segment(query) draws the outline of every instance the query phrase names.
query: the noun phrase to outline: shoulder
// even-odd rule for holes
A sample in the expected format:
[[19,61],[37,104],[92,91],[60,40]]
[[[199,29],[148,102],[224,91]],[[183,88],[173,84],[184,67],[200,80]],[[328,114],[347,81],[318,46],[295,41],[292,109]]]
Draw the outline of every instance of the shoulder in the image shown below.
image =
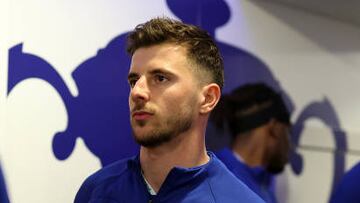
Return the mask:
[[238,201],[240,197],[244,202],[264,203],[264,201],[241,181],[236,178],[226,167],[223,163],[214,156],[212,158],[213,160],[211,172],[209,172],[209,184],[217,202],[231,202]]
[[236,158],[234,154],[230,149],[226,148],[225,148],[220,151],[216,153],[216,155],[219,159],[226,167],[230,172],[242,181],[246,181],[244,182],[247,183],[250,176],[249,167],[243,163],[237,158]]
[[[349,170],[344,177],[344,179],[350,179],[357,178],[357,180],[359,180],[358,178],[360,178],[360,162],[358,163]],[[358,182],[356,183],[360,184],[360,181],[355,181],[353,182]]]
[[84,181],[76,195],[75,199],[75,203],[79,202],[88,202],[92,194],[96,188],[105,184],[110,184],[116,180],[120,179],[121,177],[125,175],[128,170],[129,161],[130,162],[134,161],[132,157],[131,159],[128,159],[120,160],[109,165],[99,170],[93,174],[91,175]]
[[231,150],[228,148],[224,148],[220,150],[215,152],[214,154],[220,159],[223,160],[221,159],[226,159],[230,157],[232,157],[231,154]]
[[357,191],[360,186],[360,162],[359,162],[344,175],[342,179],[339,183],[334,192],[331,199],[331,203],[344,202],[355,202],[360,201],[360,195]]
[[228,148],[225,148],[215,153],[216,157],[224,163],[227,168],[231,170],[236,167],[239,162],[234,155],[232,151]]

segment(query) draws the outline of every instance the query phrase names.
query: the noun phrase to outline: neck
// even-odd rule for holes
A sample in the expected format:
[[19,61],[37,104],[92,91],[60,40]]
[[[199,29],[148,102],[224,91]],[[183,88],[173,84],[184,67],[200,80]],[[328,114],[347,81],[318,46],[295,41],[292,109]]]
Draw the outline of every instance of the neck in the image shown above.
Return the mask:
[[143,171],[144,176],[149,183],[157,193],[165,180],[168,174],[172,168],[177,167],[189,168],[205,164],[210,160],[206,152],[205,143],[205,137],[204,139],[205,129],[203,132],[199,132],[193,131],[184,133],[177,136],[174,139],[167,143],[165,143],[160,146],[152,148],[141,147],[140,152],[140,161],[141,167]]
[[234,142],[233,146],[232,147],[233,152],[237,153],[242,159],[245,164],[251,167],[262,166],[264,166],[265,154],[266,153],[264,145],[266,141],[266,136],[264,136],[265,134],[262,129],[256,129],[248,133],[247,135],[238,135]]

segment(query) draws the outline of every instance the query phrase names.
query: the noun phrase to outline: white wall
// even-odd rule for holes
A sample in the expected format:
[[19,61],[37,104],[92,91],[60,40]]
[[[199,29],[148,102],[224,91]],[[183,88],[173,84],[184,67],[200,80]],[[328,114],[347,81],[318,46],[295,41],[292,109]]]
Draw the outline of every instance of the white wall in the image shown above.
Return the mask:
[[[291,120],[295,120],[303,108],[311,102],[328,99],[334,107],[338,116],[342,128],[347,134],[349,153],[346,157],[346,168],[349,169],[352,165],[360,160],[359,152],[360,124],[360,95],[357,90],[360,86],[360,28],[341,22],[274,4],[270,4],[265,1],[230,1],[234,16],[232,22],[225,26],[219,33],[223,40],[250,51],[264,61],[271,69],[293,101],[296,108]],[[289,166],[278,181],[278,190],[280,202],[327,202],[330,193],[333,173],[333,159],[334,141],[331,130],[322,122],[316,119],[309,119],[306,123],[306,128],[301,138],[301,147],[299,151],[303,155],[305,164],[301,175],[296,177]],[[238,39],[243,36],[247,38],[243,41]]]
[[[75,97],[79,92],[71,75],[74,68],[87,58],[96,54],[97,50],[105,46],[113,37],[130,30],[137,24],[145,21],[152,17],[164,15],[174,17],[164,1],[144,1],[88,0],[72,1],[40,0],[2,0],[0,4],[0,137],[0,155],[12,202],[71,202],[81,182],[91,173],[101,167],[99,161],[86,147],[81,139],[77,140],[75,150],[69,159],[62,161],[56,159],[51,150],[51,141],[54,133],[65,129],[67,124],[66,110],[57,92],[49,84],[37,79],[29,79],[17,85],[8,97],[6,94],[8,49],[17,44],[23,43],[23,51],[41,56],[53,65],[63,78]],[[268,65],[294,103],[295,111],[292,119],[295,120],[303,108],[309,103],[327,98],[335,108],[343,130],[347,133],[349,146],[353,150],[360,150],[359,142],[360,132],[360,96],[357,92],[360,85],[360,28],[351,25],[264,2],[239,0],[227,0],[233,14],[229,23],[217,30],[218,39],[234,46],[251,52]],[[295,176],[289,166],[278,182],[280,202],[326,202],[331,188],[332,174],[332,149],[334,145],[330,130],[320,121],[314,119],[306,121],[306,129],[301,139],[300,153],[304,156],[304,170],[300,176]],[[350,168],[354,163],[360,160],[360,154],[354,153],[347,156],[346,168]]]

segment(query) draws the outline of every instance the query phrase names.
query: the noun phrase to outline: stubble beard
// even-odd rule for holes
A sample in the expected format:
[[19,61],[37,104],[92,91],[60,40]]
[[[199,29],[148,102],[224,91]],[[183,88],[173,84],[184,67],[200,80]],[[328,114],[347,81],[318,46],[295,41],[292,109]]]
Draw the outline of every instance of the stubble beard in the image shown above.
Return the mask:
[[267,172],[268,171],[273,174],[278,174],[283,172],[286,164],[287,164],[288,160],[288,159],[284,157],[286,157],[288,156],[283,153],[279,152],[275,155],[274,155],[270,161],[270,163],[267,168]]
[[144,147],[150,148],[154,148],[169,142],[175,138],[180,134],[187,131],[192,127],[193,119],[192,109],[188,108],[186,111],[180,112],[168,117],[164,122],[159,121],[159,123],[152,123],[153,129],[146,133],[142,135],[135,134],[134,125],[138,125],[139,127],[143,127],[148,124],[151,124],[147,121],[143,121],[135,123],[132,123],[133,134],[136,142],[140,145]]
[[281,129],[286,131],[280,131],[283,132],[281,135],[283,139],[280,139],[278,143],[277,149],[270,159],[269,166],[268,164],[267,169],[270,173],[275,174],[275,175],[283,172],[287,163],[289,162],[290,144],[290,143],[289,139],[287,139],[289,135],[288,136],[287,132],[286,127]]

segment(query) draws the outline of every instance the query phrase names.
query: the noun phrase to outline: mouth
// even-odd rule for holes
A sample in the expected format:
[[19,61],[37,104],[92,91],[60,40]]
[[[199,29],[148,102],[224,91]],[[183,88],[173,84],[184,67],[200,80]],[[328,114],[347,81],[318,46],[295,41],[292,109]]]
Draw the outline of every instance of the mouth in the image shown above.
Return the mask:
[[132,114],[132,118],[137,121],[141,121],[148,120],[152,115],[153,117],[153,113],[145,111],[134,111]]

